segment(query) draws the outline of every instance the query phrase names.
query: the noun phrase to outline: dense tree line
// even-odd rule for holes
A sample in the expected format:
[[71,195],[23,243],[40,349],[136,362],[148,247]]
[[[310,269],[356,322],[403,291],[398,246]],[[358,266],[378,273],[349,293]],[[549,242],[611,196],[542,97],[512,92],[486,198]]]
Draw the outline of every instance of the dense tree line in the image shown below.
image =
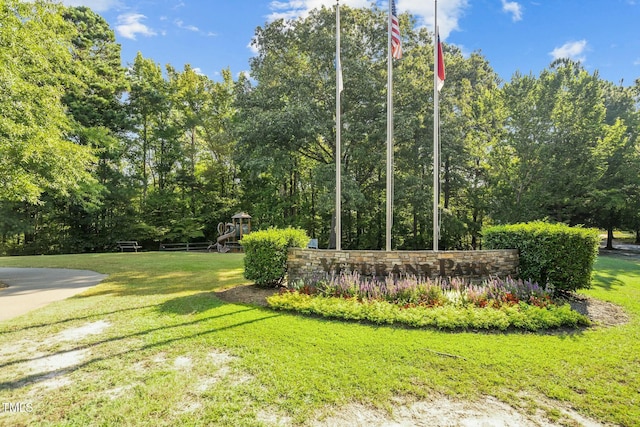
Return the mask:
[[[44,1],[0,0],[0,253],[55,253],[111,250],[117,240],[136,239],[153,248],[160,242],[215,240],[217,224],[243,209],[253,216],[254,227],[289,226],[302,227],[326,247],[331,235],[335,191],[335,10],[321,8],[294,22],[276,21],[256,29],[254,44],[258,53],[251,60],[251,78],[225,70],[216,82],[186,65],[182,70],[160,65],[139,53],[131,65],[121,66],[120,49],[106,20],[85,7],[67,8]],[[613,84],[569,60],[557,60],[537,76],[517,74],[503,83],[480,52],[465,56],[454,46],[445,45],[447,80],[441,94],[442,248],[481,247],[481,229],[484,224],[544,220],[634,231],[640,239],[640,80],[632,87]],[[382,9],[342,9],[343,122],[341,159],[343,171],[343,248],[384,248],[385,220],[386,65],[386,14]],[[433,36],[409,15],[401,15],[404,57],[394,63],[394,247],[399,249],[430,248],[432,243]]]

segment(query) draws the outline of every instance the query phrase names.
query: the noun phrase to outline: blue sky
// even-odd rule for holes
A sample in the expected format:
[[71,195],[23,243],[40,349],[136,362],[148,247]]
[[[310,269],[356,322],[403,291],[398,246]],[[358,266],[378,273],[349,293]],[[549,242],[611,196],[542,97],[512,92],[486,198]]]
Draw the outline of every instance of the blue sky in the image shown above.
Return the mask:
[[[443,42],[456,44],[465,54],[479,50],[503,79],[509,81],[515,71],[538,74],[557,57],[568,57],[581,61],[589,72],[598,70],[601,78],[630,86],[640,75],[640,0],[438,0],[438,22]],[[253,54],[250,44],[255,28],[280,17],[296,18],[321,5],[333,6],[337,0],[61,0],[68,5],[86,5],[102,15],[115,31],[117,40],[122,46],[123,64],[131,63],[138,51],[163,66],[168,63],[179,70],[187,63],[217,81],[221,69],[229,67],[234,76],[249,69],[249,59]],[[416,16],[420,25],[433,29],[434,0],[396,0],[399,12],[410,12]],[[371,0],[340,0],[340,4],[355,7],[369,7]],[[386,9],[388,0],[378,0],[376,4]]]

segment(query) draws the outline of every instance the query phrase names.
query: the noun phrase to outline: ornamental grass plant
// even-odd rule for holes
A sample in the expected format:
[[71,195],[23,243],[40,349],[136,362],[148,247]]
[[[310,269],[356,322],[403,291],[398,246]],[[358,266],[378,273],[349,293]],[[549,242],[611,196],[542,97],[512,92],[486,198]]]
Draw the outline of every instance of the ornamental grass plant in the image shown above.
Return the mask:
[[360,301],[384,301],[402,306],[423,306],[428,307],[448,305],[459,307],[473,306],[478,307],[498,307],[502,305],[515,305],[521,302],[544,307],[553,303],[554,287],[548,284],[543,287],[534,282],[508,277],[504,279],[493,277],[478,283],[462,278],[426,278],[413,275],[389,276],[382,278],[363,276],[357,272],[344,272],[339,274],[327,274],[311,276],[312,277],[289,284],[285,290],[313,295],[342,298],[354,298]]
[[272,308],[317,315],[330,318],[365,321],[381,324],[397,324],[414,327],[427,327],[452,330],[500,330],[515,329],[533,331],[563,327],[587,326],[591,323],[586,316],[572,310],[569,304],[556,304],[553,299],[554,288],[550,286],[541,287],[536,283],[521,280],[493,278],[477,283],[458,278],[445,279],[441,278],[432,279],[413,276],[391,277],[380,279],[364,277],[355,272],[320,276],[292,283],[278,295],[271,296],[268,301]]

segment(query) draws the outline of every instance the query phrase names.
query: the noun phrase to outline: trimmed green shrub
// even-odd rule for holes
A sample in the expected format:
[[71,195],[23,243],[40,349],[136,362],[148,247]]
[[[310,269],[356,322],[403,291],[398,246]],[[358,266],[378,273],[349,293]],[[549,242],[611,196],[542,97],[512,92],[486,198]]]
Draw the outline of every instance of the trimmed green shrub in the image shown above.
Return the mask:
[[258,286],[271,287],[277,287],[283,282],[286,272],[287,252],[289,247],[306,247],[310,240],[304,230],[291,228],[283,229],[271,228],[267,230],[256,231],[244,236],[240,243],[243,247],[245,253],[244,264],[244,277],[255,282]]
[[549,283],[557,290],[570,291],[590,287],[593,267],[597,255],[600,238],[597,229],[577,227],[570,227],[564,224],[553,224],[539,221],[528,223],[489,227],[483,230],[483,244],[486,249],[518,249],[520,253],[519,258],[519,278],[544,284]]

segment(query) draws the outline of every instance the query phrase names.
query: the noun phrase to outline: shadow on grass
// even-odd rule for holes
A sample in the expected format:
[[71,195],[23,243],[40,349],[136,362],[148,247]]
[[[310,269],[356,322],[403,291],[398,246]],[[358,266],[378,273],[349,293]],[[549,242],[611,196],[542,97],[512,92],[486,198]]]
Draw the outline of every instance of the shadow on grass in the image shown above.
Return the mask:
[[[72,351],[82,350],[94,346],[108,343],[146,335],[157,332],[170,330],[183,327],[197,325],[212,320],[254,310],[257,308],[246,308],[246,309],[199,318],[191,321],[157,327],[130,334],[113,337],[83,345],[80,345],[74,348],[62,351],[65,353]],[[31,362],[40,359],[50,357],[51,353],[46,355],[30,358],[26,358],[2,364],[0,364],[0,368],[26,362]]]
[[100,312],[82,316],[71,317],[56,321],[29,325],[20,327],[7,326],[7,330],[0,331],[0,337],[7,336],[10,334],[33,329],[48,327],[55,325],[68,323],[81,320],[98,319],[115,314],[143,310],[155,307],[162,313],[168,313],[185,315],[201,313],[228,304],[217,297],[214,292],[203,292],[198,294],[175,298],[167,301],[161,304],[151,304]]
[[614,291],[618,288],[624,286],[624,282],[617,277],[616,274],[609,271],[597,271],[594,276],[593,287],[600,288],[609,291]]
[[174,298],[163,303],[158,306],[158,310],[162,313],[169,313],[183,315],[197,314],[216,308],[226,305],[226,303],[217,298],[213,292],[205,292],[197,294]]
[[624,277],[636,280],[640,280],[640,265],[638,261],[621,258],[613,255],[599,256],[596,263],[593,283],[593,287],[602,289],[608,291],[614,291],[619,288],[627,284],[620,278]]
[[166,295],[187,292],[207,291],[243,282],[242,269],[238,268],[230,269],[206,272],[198,272],[180,271],[162,272],[134,271],[111,274],[103,283],[73,298],[84,298],[103,295],[124,296]]
[[126,308],[96,313],[84,316],[79,316],[66,318],[62,320],[19,327],[8,326],[7,330],[0,332],[0,338],[4,335],[10,334],[37,328],[48,327],[55,325],[68,323],[79,320],[84,320],[97,318],[99,319],[105,316],[121,313],[146,309],[152,307],[156,307],[156,303],[151,305],[146,305]]
[[[23,376],[14,380],[0,383],[0,390],[13,389],[19,388],[71,372],[95,363],[117,358],[122,356],[197,338],[231,329],[248,325],[272,318],[281,316],[281,314],[269,313],[268,315],[218,327],[210,328],[189,334],[181,334],[177,337],[173,337],[140,346],[129,348],[120,352],[95,357],[72,366]],[[204,317],[196,320],[149,329],[135,333],[108,338],[83,345],[79,345],[74,348],[66,349],[32,358],[27,358],[6,363],[0,365],[0,369],[22,363],[29,363],[54,356],[96,347],[103,344],[111,343],[137,337],[142,337],[157,332],[166,332],[173,329],[197,325],[211,320],[240,314],[259,309],[255,308],[247,308],[230,312]]]

